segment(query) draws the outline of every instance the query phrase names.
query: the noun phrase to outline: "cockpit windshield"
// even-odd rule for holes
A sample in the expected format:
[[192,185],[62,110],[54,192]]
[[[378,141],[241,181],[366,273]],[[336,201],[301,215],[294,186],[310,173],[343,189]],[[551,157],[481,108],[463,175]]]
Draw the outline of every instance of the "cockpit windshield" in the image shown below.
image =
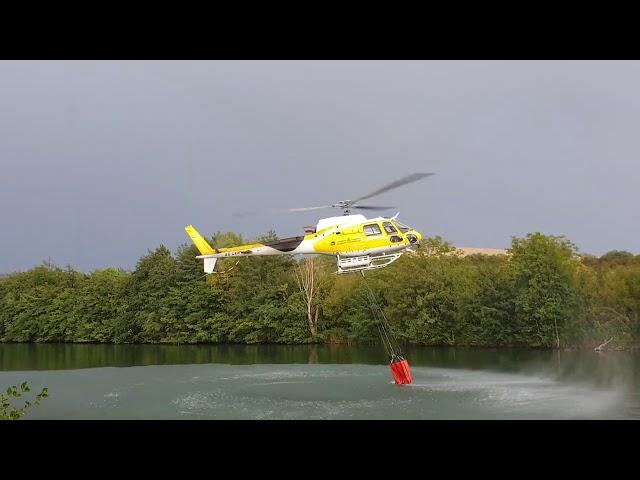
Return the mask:
[[405,233],[412,229],[411,228],[401,223],[396,220],[395,223],[399,230],[403,233]]

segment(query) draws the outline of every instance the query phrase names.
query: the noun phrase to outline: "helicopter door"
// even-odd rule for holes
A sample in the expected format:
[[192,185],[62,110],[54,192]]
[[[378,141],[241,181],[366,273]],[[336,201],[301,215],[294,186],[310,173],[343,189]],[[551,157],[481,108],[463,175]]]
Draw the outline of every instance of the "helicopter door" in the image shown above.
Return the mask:
[[359,244],[358,249],[363,251],[367,251],[371,249],[380,247],[381,243],[384,243],[384,237],[381,229],[379,223],[372,223],[370,224],[365,224],[362,228],[362,240]]

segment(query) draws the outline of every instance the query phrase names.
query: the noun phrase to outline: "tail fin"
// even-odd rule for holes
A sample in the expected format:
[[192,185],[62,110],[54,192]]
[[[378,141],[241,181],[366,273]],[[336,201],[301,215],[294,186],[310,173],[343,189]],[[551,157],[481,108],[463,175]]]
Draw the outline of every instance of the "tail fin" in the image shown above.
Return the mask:
[[206,241],[192,225],[188,225],[190,226],[185,227],[185,230],[192,240],[196,247],[202,255],[207,255],[216,253],[215,251]]
[[217,259],[218,258],[205,258],[204,261],[204,272],[208,274],[210,274],[214,272],[215,267]]

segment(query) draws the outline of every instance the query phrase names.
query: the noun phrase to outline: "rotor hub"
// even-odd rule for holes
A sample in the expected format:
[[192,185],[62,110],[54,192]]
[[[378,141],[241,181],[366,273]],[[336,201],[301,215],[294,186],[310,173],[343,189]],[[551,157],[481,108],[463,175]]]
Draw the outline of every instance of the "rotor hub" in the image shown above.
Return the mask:
[[331,205],[333,208],[342,209],[344,215],[348,215],[351,213],[351,209],[354,203],[353,201],[347,200],[343,200]]

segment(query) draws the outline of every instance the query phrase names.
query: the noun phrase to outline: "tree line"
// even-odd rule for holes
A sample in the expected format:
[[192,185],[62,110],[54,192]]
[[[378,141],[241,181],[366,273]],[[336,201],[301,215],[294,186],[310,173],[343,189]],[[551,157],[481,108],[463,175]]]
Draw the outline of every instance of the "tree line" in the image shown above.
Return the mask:
[[[223,260],[222,269],[234,267],[229,274],[204,276],[195,246],[184,244],[174,253],[162,245],[141,257],[133,271],[111,268],[85,273],[46,262],[30,270],[0,276],[0,342],[185,343],[331,343],[378,342],[378,331],[369,307],[364,281],[359,274],[335,275],[334,257],[313,256],[301,259],[287,256],[245,258],[234,266],[235,260]],[[640,346],[640,255],[615,250],[600,257],[581,255],[567,238],[533,233],[521,238],[514,237],[507,256],[464,255],[439,237],[425,239],[417,250],[406,254],[390,266],[364,274],[388,319],[392,333],[402,342],[426,345],[469,346],[594,347],[610,339],[610,346],[626,348]],[[244,238],[234,233],[216,233],[210,243],[218,248],[242,244]],[[277,238],[272,231],[260,241]]]

